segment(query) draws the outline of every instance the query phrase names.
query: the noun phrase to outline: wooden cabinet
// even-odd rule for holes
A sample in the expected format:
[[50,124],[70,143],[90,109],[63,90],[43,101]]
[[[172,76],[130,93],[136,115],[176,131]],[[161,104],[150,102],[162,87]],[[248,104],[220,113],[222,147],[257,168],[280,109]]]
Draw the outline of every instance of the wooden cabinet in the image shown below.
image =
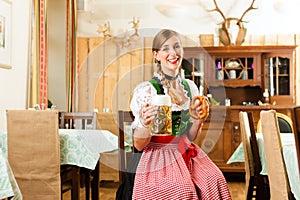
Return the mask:
[[192,79],[199,86],[200,94],[206,94],[210,93],[221,105],[225,105],[225,99],[230,97],[232,105],[241,105],[245,104],[255,105],[259,100],[265,102],[264,92],[266,91],[270,97],[270,103],[275,103],[278,105],[288,105],[295,104],[295,96],[294,85],[295,73],[294,54],[295,46],[230,46],[228,47],[188,47],[184,48],[185,60],[182,65],[185,72],[186,78]]

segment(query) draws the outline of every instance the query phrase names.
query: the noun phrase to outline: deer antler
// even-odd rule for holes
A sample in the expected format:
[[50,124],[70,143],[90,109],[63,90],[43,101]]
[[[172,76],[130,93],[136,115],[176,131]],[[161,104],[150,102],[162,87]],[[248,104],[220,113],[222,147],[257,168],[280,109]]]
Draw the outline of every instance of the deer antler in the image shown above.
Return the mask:
[[251,10],[253,9],[257,9],[258,8],[254,8],[253,5],[255,2],[255,0],[253,0],[249,8],[244,11],[246,12],[244,12],[239,20],[239,22],[245,22],[242,20],[246,13]]
[[225,21],[226,21],[226,17],[225,16],[218,6],[216,2],[216,0],[213,0],[215,5],[215,9],[209,10],[208,11],[210,12],[215,11],[219,12],[224,20]]

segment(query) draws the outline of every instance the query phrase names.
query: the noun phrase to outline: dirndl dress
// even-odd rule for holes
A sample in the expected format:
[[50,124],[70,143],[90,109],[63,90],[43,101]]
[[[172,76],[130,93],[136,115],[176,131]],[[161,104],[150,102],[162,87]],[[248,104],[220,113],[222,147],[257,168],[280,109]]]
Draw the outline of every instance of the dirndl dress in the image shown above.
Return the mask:
[[[188,111],[189,102],[187,102],[183,107],[188,110],[172,111],[172,136],[152,136],[150,142],[143,150],[139,152],[135,149],[132,159],[129,163],[129,172],[126,173],[125,181],[119,187],[116,194],[116,200],[123,200],[132,199],[141,200],[163,200],[167,199],[176,200],[192,200],[196,199],[213,200],[231,199],[230,193],[225,179],[221,171],[200,148],[200,147],[193,143],[187,138],[186,134],[189,130],[190,115]],[[143,83],[137,87],[131,103],[131,107],[136,118],[135,121],[139,121],[138,117],[140,103],[143,99],[147,99],[146,94],[150,97],[159,94],[164,94],[164,89],[157,77],[147,83]],[[197,95],[197,88],[193,82],[188,80],[182,80],[182,86],[187,92],[187,96],[190,97]]]

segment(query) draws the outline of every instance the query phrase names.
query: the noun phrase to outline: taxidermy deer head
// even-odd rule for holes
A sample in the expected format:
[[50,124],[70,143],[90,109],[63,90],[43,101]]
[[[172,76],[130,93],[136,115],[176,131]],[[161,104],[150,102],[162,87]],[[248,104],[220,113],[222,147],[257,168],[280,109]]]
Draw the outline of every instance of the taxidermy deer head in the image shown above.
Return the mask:
[[219,38],[221,42],[222,43],[226,46],[233,45],[241,45],[244,41],[246,34],[246,28],[244,27],[244,23],[243,18],[247,12],[253,9],[258,9],[253,7],[255,0],[252,0],[252,2],[249,8],[245,10],[240,19],[236,18],[226,18],[225,16],[218,6],[216,2],[216,0],[213,0],[215,5],[215,9],[208,11],[215,11],[219,12],[223,19],[223,22],[219,23],[221,24],[221,28],[219,30]]

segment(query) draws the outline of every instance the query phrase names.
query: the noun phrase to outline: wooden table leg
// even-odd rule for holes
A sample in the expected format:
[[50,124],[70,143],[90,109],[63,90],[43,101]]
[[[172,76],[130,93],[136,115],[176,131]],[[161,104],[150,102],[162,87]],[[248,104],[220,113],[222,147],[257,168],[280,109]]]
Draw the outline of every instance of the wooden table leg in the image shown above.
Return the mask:
[[80,198],[80,168],[76,166],[74,166],[72,170],[73,170],[72,186],[71,195],[72,200],[79,200]]
[[100,179],[100,161],[98,161],[97,166],[96,164],[95,170],[92,171],[92,177],[93,177],[91,185],[92,189],[92,200],[97,200],[99,199],[99,195]]

